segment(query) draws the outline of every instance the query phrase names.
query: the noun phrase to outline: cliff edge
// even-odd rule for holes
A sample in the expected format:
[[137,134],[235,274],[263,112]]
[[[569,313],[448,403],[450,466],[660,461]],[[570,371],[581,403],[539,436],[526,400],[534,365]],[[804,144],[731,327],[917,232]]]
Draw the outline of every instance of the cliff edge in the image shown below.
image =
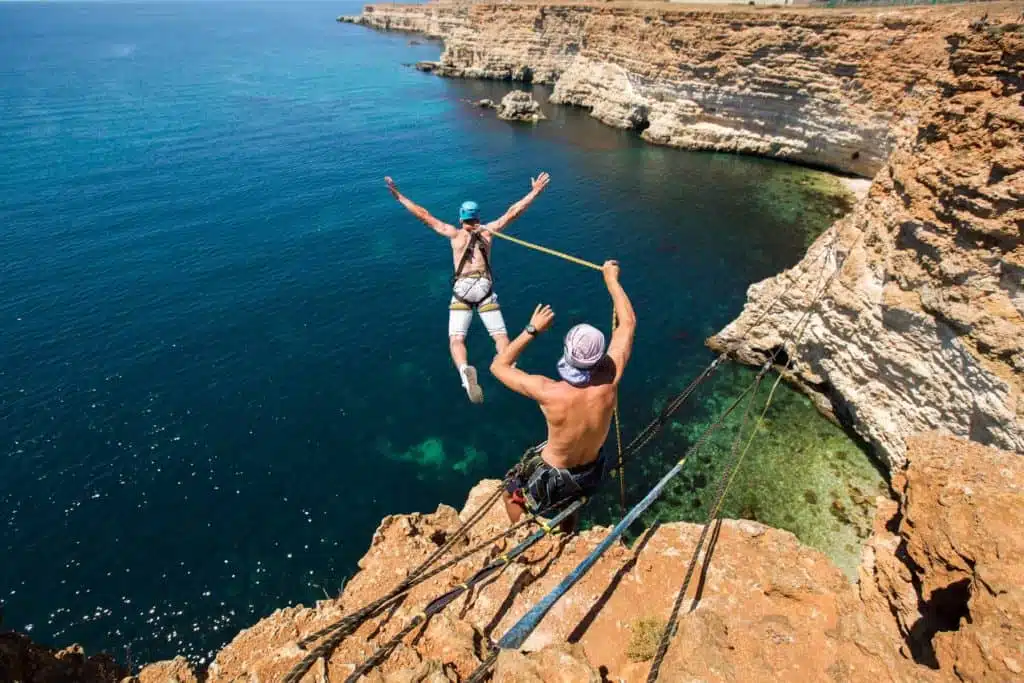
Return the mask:
[[[678,629],[661,670],[660,680],[748,681],[757,680],[910,681],[1011,680],[1024,667],[1024,543],[1017,532],[1024,523],[1024,458],[946,436],[931,434],[909,439],[909,467],[897,477],[898,501],[880,498],[876,532],[865,549],[859,586],[853,586],[823,554],[800,545],[792,534],[746,521],[723,521],[686,597]],[[701,528],[675,522],[651,529],[630,548],[616,543],[550,613],[520,651],[501,653],[493,681],[645,681],[658,631],[663,626]],[[305,653],[296,642],[382,594],[436,549],[499,483],[486,480],[473,489],[461,514],[444,505],[434,513],[390,516],[382,522],[357,573],[337,600],[279,610],[239,635],[219,653],[206,674],[209,682],[280,680]],[[445,611],[414,631],[367,680],[389,683],[464,681],[484,658],[485,637],[497,639],[598,544],[608,530],[597,527],[572,538],[547,538],[502,574],[449,605]],[[393,636],[430,600],[463,580],[507,546],[498,544],[483,556],[461,564],[414,590],[397,610],[364,624],[326,659],[319,659],[303,681],[343,681],[358,663]],[[494,508],[453,553],[478,542],[507,525],[503,512]],[[143,683],[168,665],[140,673]]]

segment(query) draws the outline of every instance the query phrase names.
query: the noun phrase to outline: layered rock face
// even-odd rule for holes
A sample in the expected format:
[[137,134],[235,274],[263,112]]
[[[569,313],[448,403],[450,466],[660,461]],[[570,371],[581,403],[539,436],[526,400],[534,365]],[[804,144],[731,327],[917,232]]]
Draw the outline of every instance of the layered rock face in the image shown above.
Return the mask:
[[377,28],[420,31],[445,40],[439,75],[554,83],[553,101],[590,108],[594,116],[610,125],[641,130],[648,141],[685,148],[736,151],[808,163],[866,176],[879,171],[898,140],[915,125],[922,103],[937,91],[936,72],[944,63],[946,27],[965,24],[984,11],[973,7],[937,11],[896,9],[850,12],[799,11],[743,8],[685,9],[668,5],[511,2],[507,3],[430,3],[416,6],[368,5],[358,22]]
[[[1021,399],[1024,364],[1024,240],[1024,114],[1021,73],[1024,68],[1024,26],[979,22],[947,36],[947,58],[936,81],[940,91],[929,102],[915,133],[902,143],[876,178],[867,198],[817,240],[797,267],[751,287],[743,314],[709,342],[714,348],[728,350],[753,363],[782,347],[793,362],[792,377],[825,411],[833,413],[859,433],[894,467],[904,462],[908,434],[936,429],[1024,453],[1024,404]],[[792,332],[802,323],[807,327],[799,338]],[[807,310],[813,311],[805,323],[800,322]],[[753,325],[768,310],[764,323]]]
[[411,5],[367,5],[362,15],[337,17],[339,22],[363,25],[381,30],[419,33],[431,38],[442,38],[458,24],[464,23],[467,5],[463,3],[446,2]]
[[[882,514],[867,549],[858,589],[822,554],[800,545],[791,534],[746,521],[725,521],[713,536],[712,550],[701,557],[658,680],[746,681],[765,680],[911,681],[1010,680],[1021,670],[1024,639],[1024,570],[1019,559],[1024,548],[1018,532],[1024,522],[1024,458],[948,437],[931,435],[910,441],[909,469],[897,482],[900,501],[880,499]],[[616,543],[551,611],[520,652],[502,652],[493,674],[495,682],[553,682],[645,681],[660,627],[664,625],[701,528],[691,524],[668,524],[649,531],[630,548]],[[485,656],[485,638],[497,639],[595,547],[608,530],[596,528],[569,539],[545,539],[503,573],[461,597],[405,639],[366,680],[382,683],[417,682],[444,683],[466,680]],[[305,653],[295,642],[383,594],[441,545],[500,483],[485,480],[472,491],[461,515],[443,505],[434,514],[394,516],[383,520],[360,567],[338,600],[280,610],[244,632],[218,654],[207,674],[209,682],[280,680]],[[416,589],[393,613],[374,619],[341,643],[332,656],[317,661],[303,681],[344,681],[357,664],[401,630],[427,602],[473,574],[486,561],[507,549],[519,536],[461,564]],[[499,505],[490,511],[454,553],[508,526]],[[190,680],[181,668],[160,664],[142,670],[141,680]]]

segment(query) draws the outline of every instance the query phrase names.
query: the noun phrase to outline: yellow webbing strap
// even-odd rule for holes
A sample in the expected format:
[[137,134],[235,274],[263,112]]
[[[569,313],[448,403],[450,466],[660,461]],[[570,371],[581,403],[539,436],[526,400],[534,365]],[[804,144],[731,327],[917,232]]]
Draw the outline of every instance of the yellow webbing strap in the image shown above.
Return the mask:
[[579,265],[597,270],[602,270],[601,266],[591,262],[572,256],[568,254],[520,239],[504,233],[489,231],[491,235],[507,240],[525,247],[575,263]]

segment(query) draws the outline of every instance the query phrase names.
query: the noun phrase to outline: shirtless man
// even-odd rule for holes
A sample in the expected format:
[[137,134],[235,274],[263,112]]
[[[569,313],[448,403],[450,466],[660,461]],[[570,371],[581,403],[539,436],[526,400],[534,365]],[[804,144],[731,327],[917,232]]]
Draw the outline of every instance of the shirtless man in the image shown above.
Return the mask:
[[536,178],[531,179],[532,190],[512,206],[497,220],[481,226],[479,218],[479,207],[475,202],[466,201],[460,207],[458,228],[440,220],[401,194],[390,177],[384,178],[389,191],[406,209],[436,232],[450,240],[455,271],[452,280],[452,296],[449,306],[449,347],[452,359],[460,375],[462,383],[472,403],[482,403],[483,395],[475,368],[469,365],[465,340],[475,309],[500,352],[510,344],[496,295],[493,291],[493,277],[490,265],[490,255],[493,237],[491,233],[500,232],[521,215],[549,183],[549,175],[543,172]]
[[[538,305],[526,329],[495,357],[490,368],[495,377],[509,388],[536,401],[547,421],[547,441],[527,452],[522,462],[506,474],[504,500],[510,520],[516,522],[525,510],[543,514],[578,496],[590,496],[598,487],[608,468],[602,453],[616,403],[618,386],[631,353],[636,327],[636,318],[631,302],[619,282],[619,265],[614,261],[607,261],[602,269],[618,322],[606,351],[603,332],[587,324],[579,324],[570,329],[564,340],[563,355],[556,364],[561,381],[529,374],[515,367],[516,360],[533,338],[551,326],[555,314],[548,305]],[[571,532],[575,527],[576,515],[566,520],[562,531]]]

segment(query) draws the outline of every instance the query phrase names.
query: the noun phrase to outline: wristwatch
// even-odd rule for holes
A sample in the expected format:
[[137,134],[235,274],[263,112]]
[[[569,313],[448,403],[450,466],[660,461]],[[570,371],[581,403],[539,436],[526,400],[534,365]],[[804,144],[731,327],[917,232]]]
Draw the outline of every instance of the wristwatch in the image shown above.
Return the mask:
[[525,329],[526,332],[532,336],[536,336],[538,334],[538,330],[536,328],[533,324],[528,324]]

